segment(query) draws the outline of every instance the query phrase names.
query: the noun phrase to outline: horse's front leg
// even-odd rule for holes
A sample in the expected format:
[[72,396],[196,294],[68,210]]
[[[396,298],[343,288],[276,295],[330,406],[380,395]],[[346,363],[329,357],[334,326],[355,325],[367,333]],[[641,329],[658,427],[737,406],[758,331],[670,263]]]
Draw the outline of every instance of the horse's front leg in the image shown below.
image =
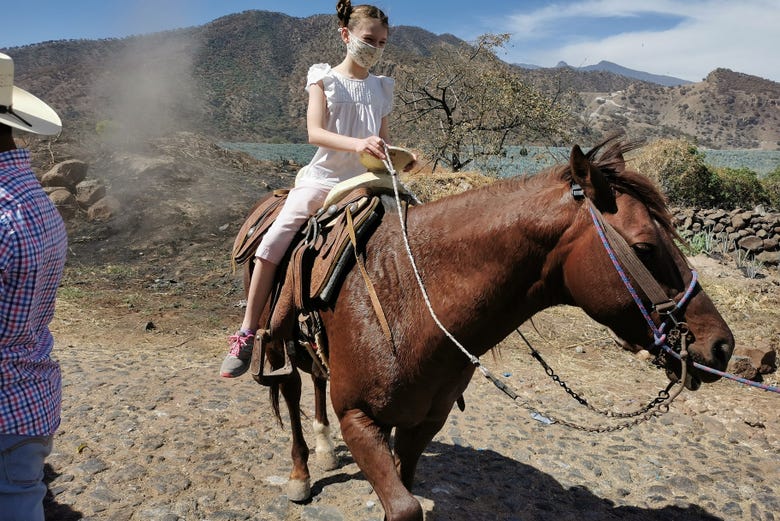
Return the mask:
[[295,369],[279,386],[288,408],[292,434],[292,446],[291,453],[293,465],[287,487],[287,495],[289,500],[298,502],[307,500],[311,494],[311,482],[308,464],[309,450],[303,435],[300,410],[301,380],[299,372]]
[[328,380],[312,375],[315,395],[315,419],[313,423],[313,429],[316,437],[315,442],[315,455],[319,466],[324,470],[335,470],[338,466],[338,459],[335,452],[335,447],[332,439],[330,435],[330,428],[327,413],[327,397],[326,392]]
[[389,446],[390,428],[381,428],[368,416],[360,410],[352,409],[340,414],[340,422],[342,435],[356,462],[377,494],[383,506],[388,521],[423,521],[423,511],[421,505],[411,494],[403,484],[396,469],[395,461]]

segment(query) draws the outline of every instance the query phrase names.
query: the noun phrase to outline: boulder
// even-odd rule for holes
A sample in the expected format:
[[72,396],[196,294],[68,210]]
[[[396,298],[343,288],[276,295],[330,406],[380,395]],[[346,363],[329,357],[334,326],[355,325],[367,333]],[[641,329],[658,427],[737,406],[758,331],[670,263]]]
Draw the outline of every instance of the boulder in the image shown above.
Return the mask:
[[738,240],[738,246],[743,249],[751,252],[760,251],[763,247],[763,240],[755,235],[749,235]]
[[763,240],[763,249],[769,251],[777,249],[780,244],[780,240],[776,237],[768,237]]
[[775,266],[780,265],[780,251],[766,251],[759,253],[755,258],[764,265],[769,266]]
[[746,358],[750,361],[752,367],[756,369],[759,374],[769,374],[777,370],[777,352],[769,345],[758,342],[748,347],[742,346],[738,346],[734,351],[734,356]]
[[745,220],[743,219],[741,215],[737,215],[732,217],[731,221],[731,225],[735,230],[739,230],[743,229],[746,225],[747,224]]
[[75,159],[62,162],[51,168],[41,179],[42,186],[59,186],[66,187],[70,190],[75,191],[75,186],[85,179],[88,167],[86,163]]
[[76,187],[76,198],[80,207],[84,208],[88,208],[106,195],[106,190],[105,186],[101,181],[93,179],[81,181]]
[[101,199],[91,206],[89,208],[87,214],[87,218],[89,222],[100,221],[106,221],[112,218],[120,210],[120,204],[118,200],[111,196],[106,196]]
[[757,369],[751,364],[751,359],[745,356],[733,355],[728,365],[728,372],[741,377],[755,382],[759,374]]
[[60,213],[63,219],[67,220],[75,216],[78,210],[78,206],[74,195],[66,189],[61,188],[50,192],[49,197],[55,205]]
[[716,209],[710,213],[709,218],[717,221],[727,216],[726,212],[724,210],[720,209]]

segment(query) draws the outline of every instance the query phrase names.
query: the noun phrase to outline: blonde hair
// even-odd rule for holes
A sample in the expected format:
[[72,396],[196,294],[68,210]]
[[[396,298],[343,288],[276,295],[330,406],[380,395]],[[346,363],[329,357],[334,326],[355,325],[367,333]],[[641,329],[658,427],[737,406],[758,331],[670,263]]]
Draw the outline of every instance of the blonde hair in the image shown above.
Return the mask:
[[389,19],[382,10],[372,5],[364,4],[352,7],[351,0],[339,0],[336,7],[339,24],[340,27],[345,27],[352,29],[361,21],[365,19],[378,19],[385,27],[389,28]]

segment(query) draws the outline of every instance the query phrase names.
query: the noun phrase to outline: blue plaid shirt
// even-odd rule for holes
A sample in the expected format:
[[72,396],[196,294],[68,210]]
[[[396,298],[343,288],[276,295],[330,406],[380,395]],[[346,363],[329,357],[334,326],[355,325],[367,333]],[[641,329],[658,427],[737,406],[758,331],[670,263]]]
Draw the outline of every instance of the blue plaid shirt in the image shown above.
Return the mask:
[[0,433],[35,436],[51,435],[55,432],[60,422],[61,380],[59,364],[50,357],[54,341],[48,326],[53,317],[56,293],[61,278],[67,251],[67,237],[63,221],[56,208],[44,192],[30,167],[30,156],[27,150],[21,149],[0,153]]

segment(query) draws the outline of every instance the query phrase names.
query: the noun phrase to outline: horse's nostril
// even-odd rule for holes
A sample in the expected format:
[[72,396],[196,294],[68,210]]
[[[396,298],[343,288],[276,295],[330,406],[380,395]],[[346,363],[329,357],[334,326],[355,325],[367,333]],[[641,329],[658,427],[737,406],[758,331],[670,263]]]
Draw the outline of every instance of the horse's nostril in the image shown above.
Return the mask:
[[720,367],[725,369],[731,357],[734,348],[733,341],[723,340],[719,340],[714,343],[712,351],[714,360],[717,361]]

